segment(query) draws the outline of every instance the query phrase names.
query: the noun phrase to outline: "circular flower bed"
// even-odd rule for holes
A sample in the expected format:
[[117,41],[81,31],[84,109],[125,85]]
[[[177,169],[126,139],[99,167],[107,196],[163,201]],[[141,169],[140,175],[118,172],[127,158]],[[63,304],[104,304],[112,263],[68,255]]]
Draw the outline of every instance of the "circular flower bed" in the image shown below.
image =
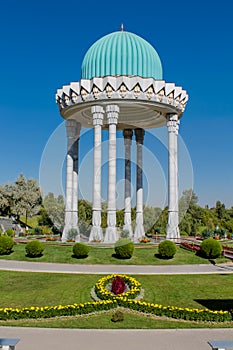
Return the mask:
[[[103,300],[112,300],[121,298],[134,299],[138,297],[140,295],[141,291],[141,285],[135,278],[125,275],[121,275],[113,274],[104,277],[97,281],[94,288],[96,296],[100,299]],[[117,278],[119,278],[123,279],[127,287],[123,293],[115,294],[112,291],[112,282]]]

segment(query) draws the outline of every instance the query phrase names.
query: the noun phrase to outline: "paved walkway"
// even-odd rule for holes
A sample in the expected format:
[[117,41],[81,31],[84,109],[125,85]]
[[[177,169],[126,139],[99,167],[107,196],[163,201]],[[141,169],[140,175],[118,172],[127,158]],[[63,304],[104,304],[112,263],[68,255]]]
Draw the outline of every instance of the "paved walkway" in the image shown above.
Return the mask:
[[[94,330],[68,329],[52,329],[9,327],[0,327],[0,338],[10,337],[15,338],[20,338],[20,342],[16,345],[16,350],[71,350],[75,349],[96,350],[141,350],[145,348],[149,350],[212,350],[207,341],[233,340],[233,329],[186,329],[164,330]],[[46,263],[0,260],[0,270],[28,271],[58,273],[99,274],[119,273],[134,274],[194,274],[233,273],[233,263],[216,265],[192,265],[148,266],[117,265],[88,265]]]
[[233,340],[233,329],[195,329],[155,330],[90,330],[68,329],[48,329],[0,327],[0,338],[5,337],[20,338],[20,342],[16,345],[16,350],[81,350],[140,350],[144,349],[149,350],[212,350],[207,341]]
[[114,273],[121,274],[119,273],[128,274],[198,274],[233,273],[233,263],[222,264],[216,265],[211,264],[191,265],[168,265],[164,266],[140,265],[92,265],[70,264],[47,263],[37,262],[14,261],[10,260],[0,260],[0,270],[28,271],[37,272],[62,273],[87,274],[109,274]]

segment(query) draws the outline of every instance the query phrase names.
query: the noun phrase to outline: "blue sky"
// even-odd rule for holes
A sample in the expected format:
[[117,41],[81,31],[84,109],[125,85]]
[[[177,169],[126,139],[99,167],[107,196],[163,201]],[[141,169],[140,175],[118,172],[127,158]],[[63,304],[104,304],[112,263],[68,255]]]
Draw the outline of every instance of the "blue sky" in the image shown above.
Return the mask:
[[[180,133],[191,159],[193,171],[194,192],[199,196],[199,204],[214,206],[217,199],[221,200],[228,207],[233,206],[233,147],[232,74],[233,51],[232,47],[233,27],[233,3],[229,0],[218,2],[197,0],[191,3],[182,0],[178,3],[170,0],[163,2],[135,2],[119,1],[115,2],[103,1],[72,1],[67,2],[50,0],[37,2],[12,0],[1,4],[0,21],[1,55],[0,75],[1,79],[0,92],[1,135],[0,140],[0,185],[13,180],[22,172],[27,177],[39,178],[41,160],[46,144],[62,122],[54,98],[56,90],[61,86],[80,79],[80,70],[83,57],[90,45],[104,35],[120,29],[120,25],[124,22],[125,30],[136,33],[148,41],[154,46],[161,58],[165,80],[182,86],[188,91],[190,99],[180,125]],[[167,163],[166,152],[157,150],[158,169]],[[82,144],[82,157],[85,157],[85,139]],[[62,151],[54,149],[54,154],[59,155]],[[162,182],[166,181],[162,172],[160,177]],[[55,176],[48,171],[48,178]],[[63,145],[62,135],[58,143]]]

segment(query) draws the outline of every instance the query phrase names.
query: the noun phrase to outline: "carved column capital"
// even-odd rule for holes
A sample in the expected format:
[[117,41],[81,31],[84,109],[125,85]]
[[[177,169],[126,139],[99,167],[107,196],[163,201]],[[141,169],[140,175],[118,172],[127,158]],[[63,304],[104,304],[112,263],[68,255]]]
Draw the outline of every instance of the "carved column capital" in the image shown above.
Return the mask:
[[73,140],[77,140],[80,136],[81,124],[75,120],[73,119],[69,119],[67,120],[66,121],[66,129],[67,137],[73,139]]
[[180,122],[177,115],[173,114],[168,114],[167,117],[167,123],[168,131],[169,133],[173,133],[178,134],[179,126]]
[[136,139],[137,144],[138,143],[143,144],[145,132],[145,130],[140,128],[138,128],[134,130]]
[[118,105],[108,105],[107,104],[106,109],[108,124],[117,124],[118,120],[118,115],[120,110],[119,109]]
[[101,125],[101,126],[103,125],[104,113],[104,108],[102,106],[96,105],[97,106],[93,106],[91,109],[92,114],[93,118],[93,123],[94,127],[96,125]]
[[133,133],[132,129],[124,129],[123,132],[125,146],[126,144],[130,144],[131,146]]

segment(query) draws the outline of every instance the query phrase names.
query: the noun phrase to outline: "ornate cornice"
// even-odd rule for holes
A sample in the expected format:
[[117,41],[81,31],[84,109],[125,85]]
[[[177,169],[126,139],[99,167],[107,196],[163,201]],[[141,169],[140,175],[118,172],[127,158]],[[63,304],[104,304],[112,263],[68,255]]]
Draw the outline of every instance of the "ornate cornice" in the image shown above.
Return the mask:
[[147,78],[123,76],[107,76],[102,78],[94,78],[90,80],[80,80],[80,82],[73,82],[69,85],[66,85],[56,91],[56,101],[59,107],[61,113],[68,107],[74,105],[82,105],[99,102],[110,103],[114,103],[110,100],[129,101],[140,101],[153,103],[173,108],[180,117],[185,109],[186,104],[188,100],[188,95],[186,91],[172,83],[167,83],[162,80],[156,80],[152,78]]

